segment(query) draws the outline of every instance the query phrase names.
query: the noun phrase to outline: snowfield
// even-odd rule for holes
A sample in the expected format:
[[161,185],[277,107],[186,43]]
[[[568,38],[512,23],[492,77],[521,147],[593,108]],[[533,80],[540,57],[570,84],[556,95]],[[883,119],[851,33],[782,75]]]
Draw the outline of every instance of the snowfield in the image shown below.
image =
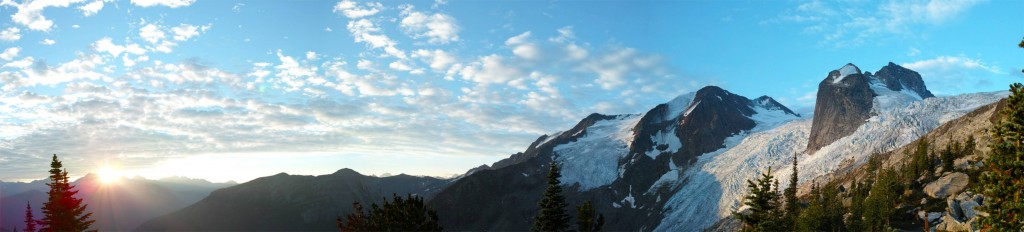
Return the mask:
[[614,119],[598,121],[583,131],[587,132],[576,141],[559,145],[554,148],[555,155],[554,159],[561,164],[562,184],[569,185],[579,183],[583,191],[610,184],[619,177],[618,161],[628,153],[628,146],[631,141],[632,134],[631,129],[638,123],[642,116],[635,114],[631,115],[620,115]]

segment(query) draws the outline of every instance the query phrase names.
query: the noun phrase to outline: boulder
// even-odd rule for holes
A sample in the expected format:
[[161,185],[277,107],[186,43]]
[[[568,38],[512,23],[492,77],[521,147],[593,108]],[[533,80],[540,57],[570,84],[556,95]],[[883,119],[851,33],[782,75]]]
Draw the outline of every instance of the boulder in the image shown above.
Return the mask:
[[924,189],[924,192],[931,197],[941,199],[957,194],[963,191],[969,182],[969,178],[966,174],[958,172],[949,173],[934,181],[926,185]]
[[958,221],[954,218],[948,214],[944,214],[942,218],[942,222],[935,226],[935,231],[970,231],[971,228],[969,224]]
[[978,212],[974,208],[981,205],[976,202],[972,201],[961,201],[959,207],[963,214],[965,220],[971,220],[978,216]]
[[952,196],[950,196],[947,200],[947,209],[946,209],[948,214],[957,220],[963,221],[964,217],[963,218],[963,213],[960,206],[961,205],[959,200]]
[[957,170],[966,170],[977,169],[978,167],[974,165],[975,161],[971,158],[967,157],[963,158],[957,159],[954,162],[954,169]]

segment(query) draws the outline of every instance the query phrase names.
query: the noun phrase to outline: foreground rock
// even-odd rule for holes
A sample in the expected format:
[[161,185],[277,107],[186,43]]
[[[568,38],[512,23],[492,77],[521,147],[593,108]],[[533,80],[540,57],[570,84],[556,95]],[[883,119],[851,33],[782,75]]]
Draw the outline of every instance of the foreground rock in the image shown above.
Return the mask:
[[950,173],[943,176],[937,180],[932,182],[925,186],[924,190],[927,195],[933,198],[942,199],[959,193],[963,191],[967,185],[969,181],[968,175],[958,172]]

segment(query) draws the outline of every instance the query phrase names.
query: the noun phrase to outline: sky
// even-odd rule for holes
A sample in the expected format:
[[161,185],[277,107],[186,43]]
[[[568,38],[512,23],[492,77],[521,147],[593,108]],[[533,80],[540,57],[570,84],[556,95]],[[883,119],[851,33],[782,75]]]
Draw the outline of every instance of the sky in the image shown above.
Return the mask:
[[322,175],[347,167],[368,175],[398,174],[452,176],[522,151],[541,135],[568,129],[588,114],[642,113],[677,96],[712,84],[750,98],[766,95],[807,116],[813,111],[817,84],[831,71],[851,62],[872,73],[891,62],[920,72],[929,89],[938,96],[1005,90],[1010,83],[1023,81],[1024,50],[1016,47],[1024,35],[1024,1],[942,0],[874,1],[478,1],[474,0],[396,1],[66,0],[2,1],[0,8],[0,181],[20,181],[46,178],[51,154],[57,154],[73,177],[104,169],[123,175],[153,178],[177,176],[241,182],[278,173]]

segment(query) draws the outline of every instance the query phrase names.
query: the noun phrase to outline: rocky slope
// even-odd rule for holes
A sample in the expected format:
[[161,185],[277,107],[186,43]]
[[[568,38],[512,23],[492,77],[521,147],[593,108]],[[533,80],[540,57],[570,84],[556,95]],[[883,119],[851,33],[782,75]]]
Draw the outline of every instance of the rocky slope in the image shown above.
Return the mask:
[[215,191],[202,200],[181,210],[147,221],[135,230],[142,231],[336,231],[335,217],[353,212],[352,203],[356,201],[369,205],[393,194],[401,195],[412,194],[429,198],[446,185],[449,181],[430,177],[419,177],[404,175],[385,177],[364,176],[350,169],[342,169],[332,174],[316,176],[305,176],[281,174],[256,179],[245,183]]

